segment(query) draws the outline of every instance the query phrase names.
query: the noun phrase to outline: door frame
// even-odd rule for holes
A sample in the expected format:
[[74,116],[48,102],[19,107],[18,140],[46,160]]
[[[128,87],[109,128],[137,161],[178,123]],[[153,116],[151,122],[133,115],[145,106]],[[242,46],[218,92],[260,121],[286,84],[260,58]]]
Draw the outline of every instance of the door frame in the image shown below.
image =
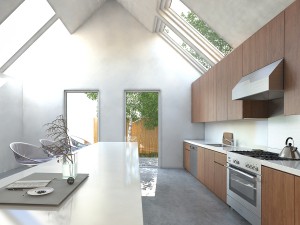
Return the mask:
[[129,92],[157,92],[158,94],[158,166],[160,169],[162,162],[162,147],[161,149],[162,144],[162,140],[161,136],[162,132],[162,125],[161,120],[162,115],[161,98],[161,90],[155,89],[127,89],[125,90],[124,91],[124,108],[123,113],[124,111],[123,118],[123,127],[124,125],[123,132],[123,139],[125,143],[126,141],[126,93]]
[[100,91],[97,89],[78,89],[74,90],[64,90],[64,117],[67,122],[67,94],[70,93],[82,93],[93,92],[97,92],[98,94],[97,100],[98,102],[97,110],[98,122],[97,126],[98,128],[98,136],[97,138],[99,143],[100,141]]

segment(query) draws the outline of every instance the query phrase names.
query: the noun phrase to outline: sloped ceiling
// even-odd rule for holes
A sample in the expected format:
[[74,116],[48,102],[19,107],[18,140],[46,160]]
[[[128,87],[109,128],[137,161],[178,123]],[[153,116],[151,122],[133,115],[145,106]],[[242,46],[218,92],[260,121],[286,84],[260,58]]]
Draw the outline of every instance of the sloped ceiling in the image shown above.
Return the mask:
[[47,0],[70,33],[73,33],[97,10],[106,0]]
[[1,0],[0,3],[0,26],[4,20],[25,0]]
[[[181,0],[205,21],[221,36],[235,48],[239,45],[294,1],[295,0],[207,0]],[[159,15],[157,7],[160,0],[47,0],[69,31],[70,33],[74,33],[105,1],[117,1],[139,21],[147,29],[151,32],[154,32],[155,22],[155,17]],[[0,24],[20,4],[25,0],[0,0]]]

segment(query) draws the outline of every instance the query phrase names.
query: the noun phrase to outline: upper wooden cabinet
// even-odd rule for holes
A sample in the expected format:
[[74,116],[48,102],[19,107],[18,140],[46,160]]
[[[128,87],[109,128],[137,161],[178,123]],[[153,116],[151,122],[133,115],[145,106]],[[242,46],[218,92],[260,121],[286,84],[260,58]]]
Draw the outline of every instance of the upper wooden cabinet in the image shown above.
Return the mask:
[[222,121],[227,120],[228,98],[227,94],[229,81],[228,80],[228,76],[227,76],[223,74],[227,74],[228,69],[229,65],[223,60],[219,62],[219,63],[215,65],[216,75],[216,81],[217,79],[216,86],[216,120],[218,121]]
[[195,81],[192,83],[192,122],[208,122],[215,121],[236,120],[246,118],[268,118],[268,102],[264,101],[252,101],[232,100],[232,89],[242,77],[242,57],[243,49],[241,45],[233,51],[220,62],[212,68],[206,73]]
[[282,12],[273,19],[248,39],[242,44],[243,48],[243,76],[255,71],[275,61],[284,57],[284,12]]
[[207,122],[216,121],[216,72],[215,68],[211,68],[210,70],[195,81],[192,84],[192,122]]
[[285,45],[284,58],[285,56],[284,65],[284,115],[291,115],[300,114],[300,62],[299,64],[300,53],[300,1],[296,1],[288,7],[285,11]]

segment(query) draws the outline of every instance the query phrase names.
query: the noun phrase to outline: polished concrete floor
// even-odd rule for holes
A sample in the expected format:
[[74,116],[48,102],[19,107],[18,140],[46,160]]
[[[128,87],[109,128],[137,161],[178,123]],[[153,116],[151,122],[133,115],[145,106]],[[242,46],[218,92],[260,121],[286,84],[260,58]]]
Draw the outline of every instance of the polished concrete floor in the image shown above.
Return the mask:
[[163,169],[147,167],[140,167],[141,174],[142,194],[144,192],[142,199],[144,225],[249,225],[249,223],[212,193],[194,177],[182,169]]

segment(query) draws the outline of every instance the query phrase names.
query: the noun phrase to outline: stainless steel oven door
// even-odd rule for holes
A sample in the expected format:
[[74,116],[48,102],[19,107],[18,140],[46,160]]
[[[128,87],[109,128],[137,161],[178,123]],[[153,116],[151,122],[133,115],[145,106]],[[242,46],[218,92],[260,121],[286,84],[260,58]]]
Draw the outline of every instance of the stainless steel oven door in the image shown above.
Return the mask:
[[259,217],[261,217],[261,176],[236,167],[229,164],[227,166],[227,194],[232,198],[241,204],[246,208],[251,211]]

